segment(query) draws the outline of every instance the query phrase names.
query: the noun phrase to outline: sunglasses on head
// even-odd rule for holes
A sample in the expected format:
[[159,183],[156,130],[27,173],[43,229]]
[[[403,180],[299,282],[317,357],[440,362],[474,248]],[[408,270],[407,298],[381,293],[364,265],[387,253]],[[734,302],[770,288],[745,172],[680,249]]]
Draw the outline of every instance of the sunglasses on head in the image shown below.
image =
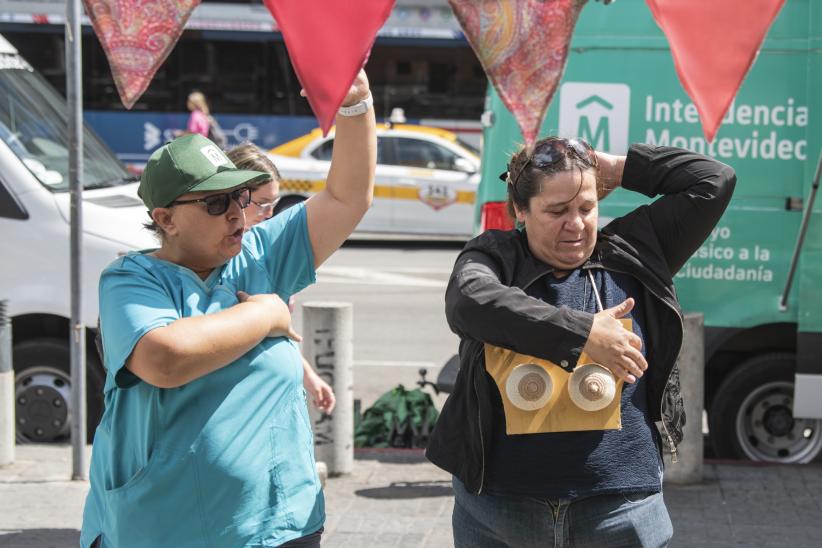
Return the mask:
[[538,145],[514,178],[509,181],[510,171],[506,171],[500,175],[500,179],[509,183],[515,188],[520,175],[532,164],[539,169],[545,169],[557,163],[571,154],[575,156],[584,164],[590,167],[597,167],[597,160],[593,148],[585,141],[581,139],[566,139],[562,138],[548,140]]
[[214,216],[222,215],[227,211],[232,200],[236,202],[241,209],[245,209],[250,204],[250,190],[247,186],[230,192],[216,194],[210,195],[200,199],[186,200],[177,200],[170,203],[169,206],[194,203],[204,203],[208,214]]

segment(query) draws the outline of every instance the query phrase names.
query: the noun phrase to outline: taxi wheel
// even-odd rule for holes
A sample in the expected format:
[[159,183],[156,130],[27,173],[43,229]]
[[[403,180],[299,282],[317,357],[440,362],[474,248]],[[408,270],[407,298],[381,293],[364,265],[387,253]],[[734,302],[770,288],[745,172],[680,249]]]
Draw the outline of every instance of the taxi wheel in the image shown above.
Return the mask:
[[[15,345],[13,349],[13,362],[15,373],[15,406],[16,438],[19,443],[50,443],[70,440],[72,413],[71,404],[70,349],[67,341],[51,338],[41,338],[24,341]],[[92,441],[104,407],[103,400],[104,373],[93,348],[87,348],[87,370],[86,374],[87,392],[87,441]]]
[[273,215],[276,215],[281,212],[306,200],[306,198],[302,196],[294,195],[290,195],[282,198],[277,204],[274,211]]

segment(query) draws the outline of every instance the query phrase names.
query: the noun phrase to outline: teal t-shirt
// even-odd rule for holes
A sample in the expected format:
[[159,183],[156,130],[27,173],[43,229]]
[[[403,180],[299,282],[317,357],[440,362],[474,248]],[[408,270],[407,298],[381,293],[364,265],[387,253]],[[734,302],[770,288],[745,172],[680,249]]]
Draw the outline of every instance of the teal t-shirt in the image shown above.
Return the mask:
[[204,280],[188,269],[138,251],[118,259],[103,272],[100,282],[100,318],[107,378],[105,388],[105,412],[95,435],[91,468],[91,486],[84,512],[81,545],[86,548],[101,534],[104,547],[214,547],[275,546],[318,530],[324,522],[324,502],[314,463],[313,442],[302,383],[303,371],[299,348],[285,337],[267,338],[231,364],[173,390],[157,388],[140,380],[123,366],[139,339],[151,330],[183,318],[215,313],[237,304],[238,289],[250,294],[275,293],[287,302],[289,297],[315,281],[314,259],[308,235],[305,206],[299,204],[245,233],[241,252]]

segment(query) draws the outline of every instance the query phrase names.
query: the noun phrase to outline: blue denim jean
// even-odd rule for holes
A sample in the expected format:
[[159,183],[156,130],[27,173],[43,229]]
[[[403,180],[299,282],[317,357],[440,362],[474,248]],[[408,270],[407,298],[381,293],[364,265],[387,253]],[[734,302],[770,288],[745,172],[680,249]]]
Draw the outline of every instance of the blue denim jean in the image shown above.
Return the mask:
[[486,494],[477,495],[470,493],[458,479],[454,478],[455,504],[452,519],[455,548],[549,548],[639,548],[666,547],[672,536],[673,528],[661,493],[645,493],[600,495],[577,499],[544,499]]

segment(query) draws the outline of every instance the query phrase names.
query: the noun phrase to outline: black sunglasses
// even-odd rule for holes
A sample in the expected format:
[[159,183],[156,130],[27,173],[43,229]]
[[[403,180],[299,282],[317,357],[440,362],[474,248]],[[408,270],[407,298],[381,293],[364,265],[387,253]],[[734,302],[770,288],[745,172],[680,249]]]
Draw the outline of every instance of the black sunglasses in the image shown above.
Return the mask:
[[593,148],[585,141],[581,139],[566,139],[562,138],[549,140],[540,144],[528,158],[513,180],[509,180],[510,170],[507,170],[500,175],[500,179],[511,184],[516,191],[516,184],[522,173],[532,164],[539,169],[544,169],[557,163],[571,153],[589,167],[597,168],[597,159]]
[[208,215],[217,216],[224,214],[228,210],[231,200],[236,201],[241,209],[245,209],[249,204],[251,200],[250,195],[250,190],[247,186],[230,192],[210,195],[201,199],[185,200],[177,200],[170,203],[169,207],[176,205],[195,203],[205,203]]

